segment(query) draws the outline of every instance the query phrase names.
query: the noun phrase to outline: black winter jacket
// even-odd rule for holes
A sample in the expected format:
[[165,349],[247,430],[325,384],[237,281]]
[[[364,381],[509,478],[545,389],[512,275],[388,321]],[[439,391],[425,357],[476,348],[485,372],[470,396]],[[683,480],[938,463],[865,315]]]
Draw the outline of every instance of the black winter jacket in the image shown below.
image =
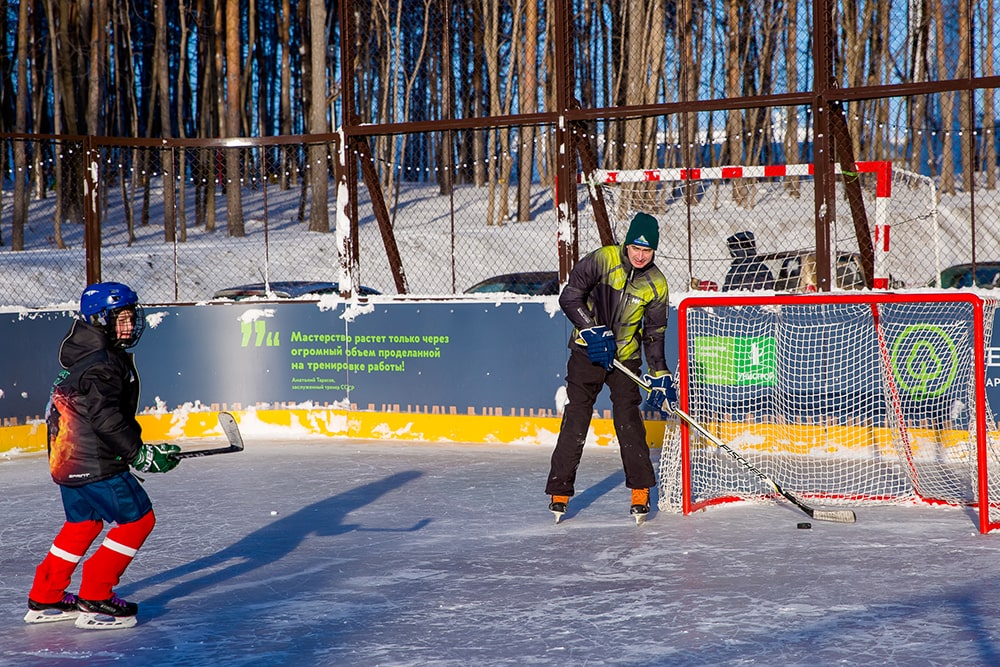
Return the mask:
[[51,475],[57,484],[74,487],[108,478],[126,471],[142,444],[141,428],[135,417],[138,405],[140,385],[132,354],[112,346],[103,330],[81,321],[75,321],[59,348],[59,361],[63,368],[53,385],[46,417],[48,433],[48,451]]
[[614,332],[617,346],[617,358],[621,360],[640,360],[640,346],[651,374],[659,375],[669,371],[665,359],[664,342],[668,313],[668,288],[666,278],[652,262],[642,269],[633,269],[623,245],[601,247],[582,258],[571,271],[568,281],[559,298],[560,307],[575,327],[570,343],[571,348],[578,340],[578,331],[600,324],[608,327]]

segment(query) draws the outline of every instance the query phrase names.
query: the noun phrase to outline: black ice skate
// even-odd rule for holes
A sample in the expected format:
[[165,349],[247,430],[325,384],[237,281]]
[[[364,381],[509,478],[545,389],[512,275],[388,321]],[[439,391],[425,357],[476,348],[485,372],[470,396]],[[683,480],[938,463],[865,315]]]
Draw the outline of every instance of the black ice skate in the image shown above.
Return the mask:
[[564,514],[566,513],[569,499],[569,496],[558,495],[551,496],[552,500],[549,505],[549,509],[555,517],[556,523],[559,523]]
[[76,619],[78,617],[77,598],[71,593],[65,593],[60,601],[52,603],[40,603],[28,598],[28,605],[29,609],[24,618],[25,623],[43,623]]
[[632,503],[630,509],[630,513],[633,517],[638,525],[644,522],[650,510],[649,503],[649,489],[632,489]]
[[80,614],[75,623],[76,627],[90,629],[105,629],[126,628],[134,626],[137,621],[136,616],[138,609],[137,604],[120,599],[115,593],[109,599],[96,601],[78,598],[77,605]]

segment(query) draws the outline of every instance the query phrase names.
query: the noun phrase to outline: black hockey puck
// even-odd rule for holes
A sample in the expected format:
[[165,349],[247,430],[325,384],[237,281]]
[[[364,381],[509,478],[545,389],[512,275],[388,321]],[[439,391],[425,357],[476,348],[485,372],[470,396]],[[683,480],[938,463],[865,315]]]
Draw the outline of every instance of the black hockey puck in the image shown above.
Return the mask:
[[797,524],[797,528],[800,529],[811,529],[811,523],[807,522],[801,522]]

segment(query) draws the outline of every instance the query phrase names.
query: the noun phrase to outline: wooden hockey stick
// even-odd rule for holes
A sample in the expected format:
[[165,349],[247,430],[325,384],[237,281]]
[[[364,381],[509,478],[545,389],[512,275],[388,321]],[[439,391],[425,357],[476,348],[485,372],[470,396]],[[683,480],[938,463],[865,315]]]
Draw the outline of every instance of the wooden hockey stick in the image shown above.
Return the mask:
[[[857,520],[855,513],[850,510],[825,510],[812,508],[789,492],[783,489],[780,485],[696,421],[684,411],[677,407],[672,410],[681,420],[715,445],[727,453],[731,458],[739,463],[813,519],[841,523],[853,523]],[[613,359],[614,366],[647,391],[653,391],[650,385],[645,382],[617,359]]]
[[229,446],[221,448],[187,451],[174,455],[178,458],[191,458],[239,452],[243,451],[244,445],[242,437],[237,424],[231,413],[221,411],[218,415],[219,424],[226,436],[229,442]]

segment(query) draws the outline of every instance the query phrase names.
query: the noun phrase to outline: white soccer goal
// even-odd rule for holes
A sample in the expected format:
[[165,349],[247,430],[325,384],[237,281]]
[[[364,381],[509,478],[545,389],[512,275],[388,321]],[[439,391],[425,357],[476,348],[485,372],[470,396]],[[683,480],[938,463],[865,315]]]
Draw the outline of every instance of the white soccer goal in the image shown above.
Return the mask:
[[[990,515],[1000,501],[1000,445],[985,394],[985,361],[998,303],[970,293],[948,292],[923,293],[848,292],[774,296],[701,296],[682,299],[679,308],[680,359],[677,370],[682,408],[709,431],[797,497],[836,506],[923,502],[978,507],[981,533],[1000,527]],[[659,464],[660,509],[687,513],[733,500],[773,502],[775,491],[735,463],[728,454],[685,426],[668,430]]]

